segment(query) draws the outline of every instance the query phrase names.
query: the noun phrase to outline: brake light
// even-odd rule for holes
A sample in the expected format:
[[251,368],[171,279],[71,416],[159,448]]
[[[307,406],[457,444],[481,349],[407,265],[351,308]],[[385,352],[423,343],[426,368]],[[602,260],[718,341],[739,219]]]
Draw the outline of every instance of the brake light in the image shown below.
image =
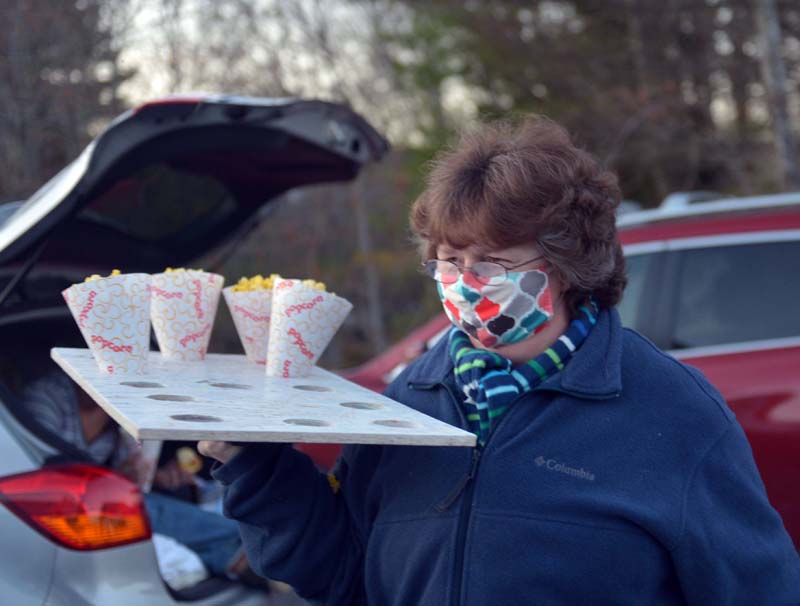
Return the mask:
[[176,95],[159,99],[158,99],[141,104],[133,109],[133,113],[136,114],[151,108],[156,108],[164,106],[171,106],[184,105],[189,106],[199,104],[206,100],[203,96],[184,95],[186,96]]
[[0,478],[0,502],[33,528],[49,539],[66,547],[78,550],[95,550],[118,546],[149,539],[151,533],[141,493],[135,485],[125,478],[108,469],[87,465],[75,464],[47,467],[31,472]]

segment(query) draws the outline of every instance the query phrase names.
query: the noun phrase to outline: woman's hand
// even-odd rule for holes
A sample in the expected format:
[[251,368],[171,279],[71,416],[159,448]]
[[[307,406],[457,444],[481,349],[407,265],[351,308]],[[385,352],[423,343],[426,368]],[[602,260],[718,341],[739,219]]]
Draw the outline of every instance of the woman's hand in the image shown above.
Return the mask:
[[205,456],[211,457],[224,464],[228,462],[237,454],[241,451],[242,447],[227,442],[219,441],[200,441],[198,444],[198,452]]

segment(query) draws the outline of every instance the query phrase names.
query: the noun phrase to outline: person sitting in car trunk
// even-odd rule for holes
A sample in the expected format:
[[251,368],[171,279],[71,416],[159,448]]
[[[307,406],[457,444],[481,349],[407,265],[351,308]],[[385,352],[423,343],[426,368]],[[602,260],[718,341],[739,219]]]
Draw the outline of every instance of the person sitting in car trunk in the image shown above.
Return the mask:
[[[181,468],[174,457],[156,469],[155,474],[141,455],[136,441],[128,434],[120,430],[110,417],[81,389],[59,370],[55,370],[28,384],[23,391],[23,399],[27,410],[39,426],[88,454],[95,463],[113,468],[141,487],[148,477],[153,477],[153,487],[166,491],[175,491],[194,483],[194,476]],[[247,561],[241,548],[241,541],[236,523],[218,514],[204,510],[191,502],[154,491],[142,495],[153,532],[172,538],[195,552],[211,574],[233,578],[248,573]]]

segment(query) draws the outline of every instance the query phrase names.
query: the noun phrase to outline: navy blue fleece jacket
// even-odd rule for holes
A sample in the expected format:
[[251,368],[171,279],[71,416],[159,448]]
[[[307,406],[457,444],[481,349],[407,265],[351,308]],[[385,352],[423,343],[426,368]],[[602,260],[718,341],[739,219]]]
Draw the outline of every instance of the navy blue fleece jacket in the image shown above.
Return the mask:
[[[603,310],[591,334],[564,370],[519,399],[502,418],[484,450],[450,447],[346,446],[336,471],[342,487],[336,494],[307,457],[287,446],[265,444],[247,448],[213,473],[225,486],[226,514],[239,520],[245,545],[255,570],[294,585],[301,594],[328,604],[415,605],[420,606],[514,604],[565,605],[800,605],[800,561],[777,513],[769,504],[744,433],[717,391],[695,370],[662,353],[643,337],[621,327],[616,311]],[[454,397],[451,364],[444,340],[408,367],[387,390],[387,395],[424,413],[464,428],[466,423]]]

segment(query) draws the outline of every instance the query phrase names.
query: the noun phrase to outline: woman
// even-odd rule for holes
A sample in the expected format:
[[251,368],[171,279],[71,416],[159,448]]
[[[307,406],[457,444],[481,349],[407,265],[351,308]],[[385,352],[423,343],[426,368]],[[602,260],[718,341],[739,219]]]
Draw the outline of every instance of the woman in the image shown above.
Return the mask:
[[277,444],[241,448],[223,443],[201,442],[200,450],[224,463],[213,474],[226,485],[226,514],[240,521],[245,547],[256,570],[294,585],[302,595],[331,604],[704,604],[800,604],[800,568],[796,552],[776,512],[770,507],[742,430],[716,390],[698,372],[665,355],[640,335],[622,328],[615,308],[625,285],[624,261],[614,225],[620,195],[615,177],[572,143],[562,128],[538,117],[517,126],[487,125],[438,158],[410,221],[443,305],[455,329],[410,366],[388,387],[386,395],[448,423],[470,428],[478,437],[476,449],[454,448],[353,446],[345,448],[330,484],[301,453]]

